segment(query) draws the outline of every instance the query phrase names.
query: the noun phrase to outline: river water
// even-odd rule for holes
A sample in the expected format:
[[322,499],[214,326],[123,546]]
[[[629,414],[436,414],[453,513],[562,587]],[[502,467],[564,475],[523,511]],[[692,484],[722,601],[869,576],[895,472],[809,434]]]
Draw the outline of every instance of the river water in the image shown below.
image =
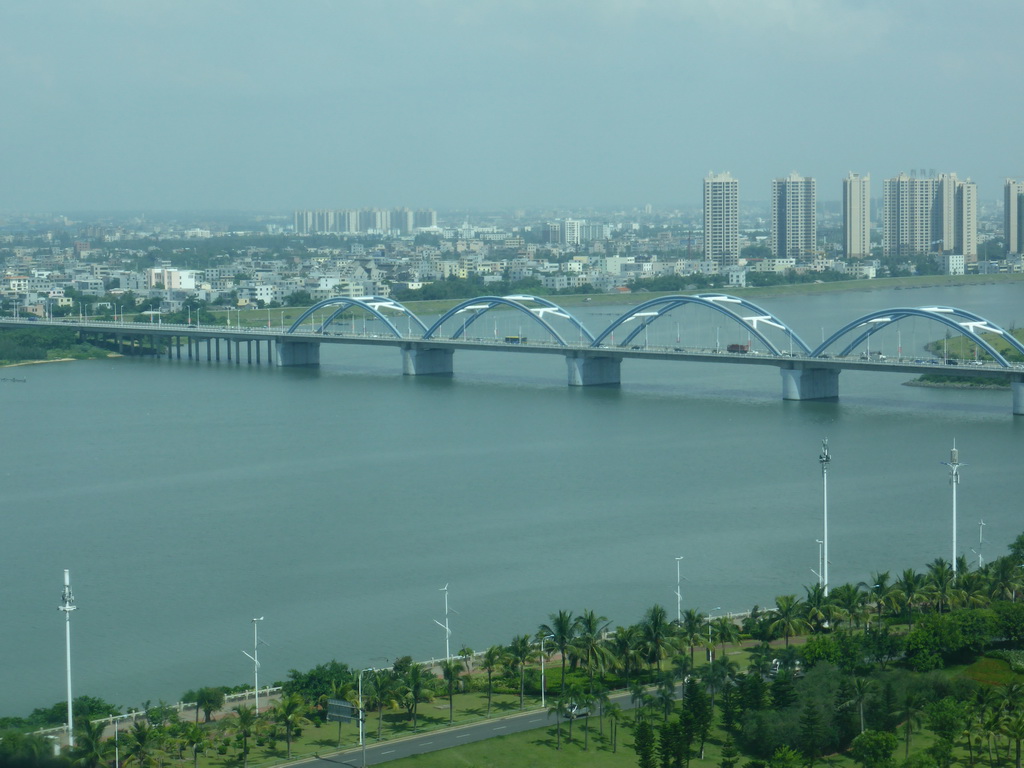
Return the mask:
[[[901,387],[906,375],[844,372],[839,402],[783,402],[776,368],[624,361],[620,389],[569,389],[561,356],[457,352],[453,379],[404,378],[394,349],[326,345],[318,370],[128,358],[20,368],[28,382],[1,384],[6,452],[2,465],[4,532],[0,546],[0,715],[24,714],[64,698],[64,620],[58,609],[63,569],[69,567],[78,608],[72,616],[74,690],[126,706],[177,698],[194,686],[252,682],[252,617],[261,616],[261,684],[334,658],[354,665],[380,665],[403,654],[423,659],[445,655],[443,587],[448,584],[452,651],[466,644],[478,650],[536,630],[552,611],[593,609],[620,625],[634,622],[655,602],[675,615],[676,556],[683,556],[683,608],[739,612],[815,582],[822,522],[821,439],[828,436],[833,459],[829,475],[830,582],[861,581],[873,570],[915,567],[951,554],[951,494],[944,462],[955,439],[964,466],[958,493],[958,550],[976,562],[980,519],[986,523],[982,555],[995,558],[1023,528],[1024,475],[1018,470],[1024,418],[1010,416],[1010,393]],[[1008,327],[1024,323],[1024,284],[759,299],[758,303],[788,322],[811,344],[857,316],[895,306],[955,305]],[[705,346],[733,341],[719,319],[703,318],[660,333],[695,334]],[[896,343],[912,356],[944,329],[905,326]],[[585,307],[578,313],[595,332],[613,320],[615,310]]]

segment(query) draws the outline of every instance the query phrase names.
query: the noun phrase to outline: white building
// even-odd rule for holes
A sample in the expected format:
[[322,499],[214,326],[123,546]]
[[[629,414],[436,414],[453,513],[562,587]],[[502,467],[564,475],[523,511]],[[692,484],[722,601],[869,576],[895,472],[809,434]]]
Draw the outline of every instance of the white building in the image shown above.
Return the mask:
[[844,255],[847,259],[861,259],[869,256],[871,252],[870,235],[870,174],[860,175],[851,172],[843,181],[843,233]]
[[962,254],[968,264],[977,260],[977,186],[969,180],[960,182],[954,174],[941,174],[935,178],[918,178],[901,174],[884,182],[883,207],[883,253],[887,256],[900,256],[952,252]]
[[739,242],[739,215],[738,211],[739,183],[727,172],[719,174],[710,173],[703,181],[703,219],[704,257],[717,263],[721,266],[734,266],[738,264],[740,251]]
[[771,194],[772,212],[770,245],[774,256],[778,259],[807,259],[812,257],[816,249],[816,194],[815,179],[808,177],[802,177],[792,172],[787,178],[773,179]]
[[1006,251],[1008,255],[1024,254],[1024,182],[1006,179],[1004,190],[1004,232]]

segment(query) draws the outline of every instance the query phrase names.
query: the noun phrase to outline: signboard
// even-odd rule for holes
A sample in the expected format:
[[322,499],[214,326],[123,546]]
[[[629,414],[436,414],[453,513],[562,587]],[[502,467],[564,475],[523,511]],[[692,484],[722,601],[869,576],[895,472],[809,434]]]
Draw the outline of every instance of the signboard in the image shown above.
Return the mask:
[[351,703],[343,700],[328,699],[327,721],[347,723],[352,721],[355,716],[355,709]]

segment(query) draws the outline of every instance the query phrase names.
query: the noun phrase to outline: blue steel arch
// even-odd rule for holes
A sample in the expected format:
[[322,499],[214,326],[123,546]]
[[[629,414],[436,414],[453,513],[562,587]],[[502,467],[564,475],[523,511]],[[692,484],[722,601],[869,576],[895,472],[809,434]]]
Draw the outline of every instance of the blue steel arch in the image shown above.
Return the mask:
[[[592,346],[597,346],[619,326],[635,317],[646,317],[618,346],[627,346],[642,331],[658,318],[678,307],[688,304],[695,304],[707,307],[724,315],[745,328],[765,345],[774,356],[781,356],[782,352],[757,328],[758,323],[774,326],[779,329],[806,354],[810,354],[810,347],[787,325],[771,313],[743,298],[722,294],[699,294],[692,296],[674,295],[655,298],[633,308],[615,320],[597,337]],[[749,317],[745,317],[731,309],[727,304],[735,304],[758,314]],[[647,312],[653,308],[659,308],[655,313]]]
[[383,297],[372,296],[359,298],[347,297],[335,297],[324,300],[310,307],[298,317],[288,329],[287,333],[292,333],[299,329],[305,320],[312,316],[316,312],[324,308],[337,305],[339,307],[322,323],[316,332],[322,332],[333,323],[334,319],[352,306],[358,306],[383,321],[396,337],[405,338],[389,318],[380,311],[380,307],[398,311],[417,323],[422,330],[426,331],[427,327],[418,316],[399,302]]
[[[514,295],[505,297],[489,296],[476,297],[461,303],[440,317],[424,334],[423,339],[430,339],[436,331],[440,329],[445,322],[461,312],[475,310],[474,314],[458,327],[451,338],[456,339],[483,314],[497,306],[506,306],[514,309],[533,319],[552,335],[561,346],[569,346],[562,336],[543,318],[546,313],[569,320],[590,343],[594,340],[593,335],[581,322],[565,309],[544,298],[527,295]],[[538,309],[524,306],[523,301],[535,302],[542,306]]]
[[908,317],[919,317],[935,321],[956,331],[969,339],[983,349],[1001,366],[1005,368],[1011,367],[1010,363],[975,331],[995,333],[1024,355],[1024,345],[1011,334],[977,314],[951,307],[920,307],[918,308],[896,308],[870,313],[852,321],[834,333],[810,354],[816,357],[821,355],[834,343],[851,331],[866,326],[864,330],[860,333],[839,352],[837,356],[844,357],[876,332]]

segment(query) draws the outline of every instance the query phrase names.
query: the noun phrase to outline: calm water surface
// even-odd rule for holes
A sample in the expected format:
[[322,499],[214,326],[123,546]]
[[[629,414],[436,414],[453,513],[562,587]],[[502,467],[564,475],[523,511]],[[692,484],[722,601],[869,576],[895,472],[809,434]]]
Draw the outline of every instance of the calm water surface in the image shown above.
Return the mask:
[[[318,371],[128,358],[19,368],[28,383],[0,385],[7,450],[2,466],[4,533],[0,547],[0,715],[21,714],[64,698],[64,629],[59,604],[63,568],[70,568],[79,609],[72,616],[75,693],[99,696],[123,706],[178,698],[190,687],[251,682],[252,616],[262,616],[261,683],[334,658],[358,667],[404,655],[427,659],[445,654],[443,585],[450,584],[452,646],[482,649],[534,630],[552,611],[594,609],[618,624],[634,622],[656,601],[675,613],[675,557],[683,555],[684,607],[741,611],[814,582],[821,528],[820,440],[828,435],[834,459],[829,477],[831,582],[861,581],[873,570],[917,566],[950,554],[951,498],[944,461],[954,438],[966,464],[958,494],[960,551],[976,561],[979,519],[986,521],[983,555],[996,557],[1024,527],[1019,459],[1024,418],[1010,416],[1010,393],[904,388],[902,374],[843,373],[839,403],[783,403],[775,368],[625,361],[621,389],[569,389],[561,357],[458,352],[453,380],[402,377],[396,350],[325,346]],[[1006,327],[1024,323],[1024,285],[856,293],[758,300],[811,342],[863,313],[895,306],[954,305],[977,312]],[[681,324],[708,346],[732,333],[710,318]],[[907,325],[898,342],[908,354],[943,331]],[[579,313],[594,331],[611,321],[611,309]]]

